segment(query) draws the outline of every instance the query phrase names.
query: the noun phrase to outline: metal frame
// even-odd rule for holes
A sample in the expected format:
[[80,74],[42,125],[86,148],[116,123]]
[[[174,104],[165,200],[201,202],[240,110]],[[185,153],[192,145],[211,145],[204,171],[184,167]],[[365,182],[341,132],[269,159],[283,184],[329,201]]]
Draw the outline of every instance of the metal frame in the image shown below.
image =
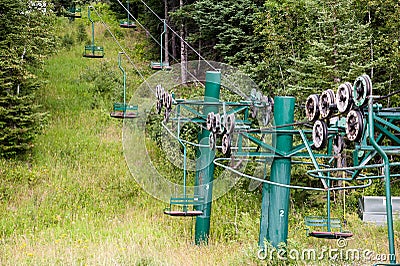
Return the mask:
[[123,103],[114,103],[113,107],[113,111],[110,114],[111,117],[116,118],[120,118],[124,119],[129,118],[137,118],[138,116],[138,106],[136,105],[130,105],[126,103],[126,73],[124,69],[121,64],[121,55],[125,53],[119,51],[118,56],[118,64],[119,68],[123,74]]
[[[385,182],[386,203],[391,203],[390,178],[400,176],[400,174],[390,174],[390,167],[399,166],[400,162],[390,162],[388,154],[400,155],[400,127],[396,125],[400,117],[400,109],[392,108],[383,108],[380,104],[373,102],[376,97],[371,94],[366,96],[368,99],[367,104],[355,107],[363,116],[362,138],[354,144],[353,159],[354,165],[347,167],[336,167],[333,152],[333,138],[338,135],[345,136],[346,123],[344,119],[329,122],[327,133],[327,148],[317,151],[313,150],[312,131],[298,126],[310,123],[292,123],[290,117],[273,126],[266,128],[252,129],[249,119],[250,110],[256,104],[263,107],[263,103],[251,101],[231,102],[224,102],[220,101],[212,102],[207,101],[174,99],[177,112],[173,120],[179,123],[191,121],[200,124],[202,128],[206,122],[208,113],[207,106],[217,108],[223,106],[223,111],[219,111],[220,115],[227,114],[225,107],[233,108],[229,113],[236,113],[243,112],[244,120],[237,121],[234,131],[239,140],[237,147],[231,147],[234,151],[233,157],[243,160],[278,161],[287,160],[287,164],[306,163],[313,167],[306,172],[311,176],[321,180],[321,187],[307,187],[290,184],[290,174],[285,169],[284,180],[276,181],[272,175],[270,180],[246,174],[223,162],[231,162],[233,158],[217,158],[213,161],[213,165],[227,169],[237,174],[264,183],[262,209],[264,215],[269,216],[266,227],[275,227],[270,231],[277,230],[278,226],[275,221],[271,224],[270,215],[274,216],[271,211],[275,206],[268,208],[271,203],[269,199],[264,201],[264,196],[270,197],[269,192],[264,192],[272,188],[279,188],[283,191],[291,189],[304,189],[318,191],[326,191],[327,195],[326,223],[327,233],[331,233],[331,225],[338,221],[331,217],[330,208],[330,193],[334,190],[355,189],[369,187],[374,179],[383,178]],[[391,255],[390,262],[393,266],[396,262],[394,240],[392,212],[391,204],[386,204],[389,250]],[[267,134],[273,134],[276,143],[277,137],[284,136],[291,138],[296,136],[303,142],[292,145],[270,145],[264,142],[262,137]],[[273,236],[269,230],[260,226],[260,239],[259,245],[263,248],[264,235],[274,246],[281,242],[286,242],[287,235]],[[277,97],[275,101],[274,111],[276,124],[277,114],[287,113],[286,102],[276,106]],[[332,181],[338,181],[338,179],[354,183],[345,187],[332,187]],[[368,174],[363,172],[372,168],[384,168],[384,174]],[[182,108],[192,113],[193,117],[189,118],[182,118],[179,113]],[[383,163],[373,163],[372,159],[379,155],[383,158]],[[175,136],[184,147],[185,140],[180,139],[179,128]],[[332,174],[339,171],[345,174],[338,178]],[[203,106],[203,113],[196,110],[193,106]],[[250,141],[251,145],[246,147],[242,145],[244,140]],[[385,139],[391,141],[390,145],[382,146]],[[351,232],[343,232],[347,235],[340,237],[351,237]],[[285,221],[282,229],[287,231],[287,225]],[[261,220],[266,219],[262,214]],[[329,238],[336,238],[329,234]],[[324,237],[322,233],[317,236]],[[199,146],[205,146],[203,142]],[[343,113],[338,115],[343,117]],[[368,92],[372,93],[372,89]]]
[[92,7],[93,6],[89,6],[88,9],[88,18],[91,23],[91,45],[85,45],[83,56],[83,57],[92,58],[103,58],[104,56],[104,48],[101,46],[97,46],[95,45],[94,36],[95,32],[94,27],[94,22],[91,17],[91,13],[90,11]]

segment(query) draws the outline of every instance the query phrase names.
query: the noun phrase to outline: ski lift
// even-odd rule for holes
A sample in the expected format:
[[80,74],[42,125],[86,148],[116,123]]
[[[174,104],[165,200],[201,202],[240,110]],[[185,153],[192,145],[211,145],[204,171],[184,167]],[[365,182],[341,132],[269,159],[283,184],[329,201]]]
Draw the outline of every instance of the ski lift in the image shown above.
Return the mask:
[[119,52],[118,57],[118,65],[123,74],[123,103],[114,103],[113,108],[113,110],[110,114],[111,117],[116,118],[134,118],[138,117],[138,106],[136,105],[130,105],[126,104],[126,73],[124,69],[122,68],[121,63],[121,54],[123,54],[123,52]]
[[92,38],[91,45],[85,45],[83,56],[83,57],[94,58],[103,58],[104,56],[104,48],[101,46],[96,46],[94,42],[94,21],[91,19],[90,12],[91,14],[90,10],[92,7],[93,6],[89,6],[88,9],[88,17],[91,23],[92,29],[91,34],[92,32]]
[[123,28],[135,28],[136,26],[135,22],[131,20],[130,21],[129,8],[129,0],[127,0],[127,20],[121,20],[120,23],[120,27]]
[[[327,216],[305,216],[306,234],[308,236],[326,239],[343,239],[352,237],[354,234],[349,231],[344,231],[342,228],[342,223],[340,219],[331,217],[330,206],[331,205],[330,200],[330,190],[327,191]],[[310,227],[322,227],[326,228],[326,231],[310,231]],[[327,180],[328,188],[330,185],[330,180]],[[333,231],[332,228],[338,229],[338,231]],[[343,207],[345,211],[345,203],[343,203]],[[316,120],[319,121],[321,120]]]
[[[342,223],[340,219],[334,218],[330,218],[322,216],[306,216],[305,219],[305,225],[307,226],[306,231],[306,235],[318,238],[329,239],[335,239],[348,238],[353,236],[353,233],[352,233],[348,231],[342,231]],[[328,229],[325,231],[312,231],[311,232],[309,227],[325,227]],[[331,228],[337,228],[340,230],[336,232],[332,231],[331,231]]]
[[[187,196],[189,195],[180,195],[182,196],[172,197],[170,199],[170,206],[164,209],[164,214],[171,216],[198,216],[203,214],[203,211],[199,210],[197,210],[197,208],[204,204],[204,199],[205,198],[196,196],[190,197]],[[192,210],[189,209],[189,206],[193,206],[194,209]],[[181,207],[183,208],[178,208]]]
[[81,12],[81,8],[80,7],[76,7],[76,3],[74,2],[72,6],[66,11],[65,15],[66,17],[75,18],[81,18],[82,16]]
[[151,65],[151,69],[156,70],[170,70],[172,69],[169,64],[169,62],[163,62],[163,48],[162,50],[163,37],[166,31],[166,21],[164,18],[163,23],[163,30],[161,34],[160,41],[161,48],[160,57],[160,61],[158,62],[151,62],[150,67]]

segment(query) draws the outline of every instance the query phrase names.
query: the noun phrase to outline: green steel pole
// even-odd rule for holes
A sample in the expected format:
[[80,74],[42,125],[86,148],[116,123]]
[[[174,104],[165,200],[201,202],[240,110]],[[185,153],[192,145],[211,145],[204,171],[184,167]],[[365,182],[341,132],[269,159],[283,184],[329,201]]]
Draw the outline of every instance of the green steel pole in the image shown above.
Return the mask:
[[[260,228],[259,243],[260,247],[264,248],[264,241],[267,240],[273,246],[277,248],[279,244],[287,242],[288,228],[288,221],[289,203],[290,189],[288,188],[264,184],[263,189],[262,204],[260,222]],[[274,118],[276,126],[293,123],[294,119],[294,115],[295,97],[274,97]],[[291,170],[291,157],[287,158],[274,158],[271,168],[270,181],[285,184],[290,184]],[[279,151],[287,152],[292,149],[293,141],[293,135],[289,133],[281,133],[277,130],[275,139],[276,147]],[[292,126],[278,128],[284,130],[292,129]]]
[[92,40],[91,45],[92,43],[92,53],[94,53],[94,22],[91,18],[91,14],[90,10],[91,6],[89,6],[88,9],[88,17],[92,25],[91,24],[92,28]]
[[163,68],[163,37],[166,31],[166,19],[163,19],[163,30],[161,34],[160,47],[160,67],[162,71]]
[[[330,232],[331,230],[331,200],[330,202],[331,191],[329,190],[327,192],[327,232]],[[331,155],[333,157],[332,151],[333,149],[333,140],[334,139],[330,138],[328,140],[328,145],[327,154]],[[327,173],[328,177],[327,184],[328,188],[330,188],[331,183],[330,180],[330,172]]]
[[[214,176],[214,165],[213,160],[215,156],[215,152],[208,147],[201,147],[197,150],[196,173],[195,185],[200,186],[195,193],[204,198],[206,202],[201,206],[195,208],[203,210],[203,214],[196,217],[195,234],[195,245],[207,244],[209,236],[212,195],[212,183]],[[216,71],[206,71],[206,78],[204,100],[206,102],[219,102],[221,83],[221,73]],[[200,144],[208,145],[208,138],[210,133],[208,130],[202,129],[198,136]],[[206,105],[203,109],[203,113],[206,114],[212,112],[218,113],[218,106]]]
[[[331,206],[330,202],[330,198],[331,194],[329,193],[332,191],[328,190],[327,193],[327,232],[330,232],[331,230],[330,221],[331,221],[330,204]],[[328,188],[330,188],[331,181],[329,178],[327,181]],[[330,175],[330,173],[328,173],[328,178]]]
[[119,52],[118,57],[118,65],[123,74],[123,105],[124,103],[123,110],[124,115],[125,117],[126,109],[126,73],[124,69],[122,68],[121,63],[121,54],[123,54],[123,52]]
[[129,1],[127,1],[127,11],[128,9],[127,14],[127,25],[129,28],[130,23],[129,22]]
[[369,98],[368,115],[368,127],[369,139],[371,143],[375,148],[376,150],[381,156],[384,162],[384,175],[385,185],[386,207],[387,219],[388,237],[389,245],[390,261],[391,265],[396,263],[396,257],[394,241],[393,217],[392,214],[391,193],[390,182],[390,164],[388,156],[385,152],[374,139],[374,123],[373,102],[373,98],[371,97]]

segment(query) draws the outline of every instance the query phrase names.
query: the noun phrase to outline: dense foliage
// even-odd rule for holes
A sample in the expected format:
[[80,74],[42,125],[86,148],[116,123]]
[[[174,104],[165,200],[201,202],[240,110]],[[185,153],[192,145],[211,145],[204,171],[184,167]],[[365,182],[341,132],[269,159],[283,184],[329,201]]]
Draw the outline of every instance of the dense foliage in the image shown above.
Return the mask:
[[54,20],[54,16],[50,10],[39,9],[28,4],[28,1],[19,1],[5,0],[0,3],[0,111],[0,130],[2,133],[0,139],[0,155],[8,157],[23,153],[31,148],[33,144],[33,139],[36,132],[43,120],[43,115],[39,110],[34,100],[36,90],[40,88],[40,81],[34,76],[34,69],[40,66],[43,61],[44,56],[52,51],[55,45],[55,40],[52,30],[52,24]]
[[[371,76],[376,94],[386,94],[399,88],[400,77],[397,70],[400,66],[399,33],[400,24],[399,3],[393,0],[353,0],[349,1],[297,0],[273,0],[269,1],[251,0],[200,0],[183,1],[171,0],[159,1],[151,0],[147,1],[131,0],[129,11],[144,26],[146,31],[158,41],[163,26],[159,18],[165,18],[168,24],[168,29],[165,35],[170,61],[198,59],[199,55],[207,59],[225,62],[243,69],[255,80],[264,92],[271,95],[295,95],[299,103],[304,102],[304,98],[311,93],[318,93],[329,88],[335,88],[344,81],[351,81],[364,72]],[[0,128],[3,133],[0,139],[0,152],[2,156],[12,156],[30,149],[35,133],[44,120],[34,100],[34,95],[41,85],[34,75],[33,69],[39,66],[44,56],[54,49],[54,38],[52,34],[53,13],[30,9],[26,1],[15,2],[7,0],[0,4],[1,19],[0,40],[1,61]],[[90,1],[52,0],[53,8],[60,16],[62,11],[74,6],[84,7]],[[126,17],[126,10],[119,3],[126,5],[126,1],[100,1],[106,3],[121,18]],[[147,50],[153,51],[155,57],[159,56],[160,43]],[[186,50],[181,47],[181,37],[193,47]],[[390,104],[397,103],[399,98],[393,97]],[[64,36],[66,48],[69,39]]]
[[[396,89],[399,84],[398,70],[400,54],[399,49],[399,2],[392,0],[357,0],[345,1],[299,0],[270,1],[248,0],[224,0],[220,1],[210,0],[184,1],[171,0],[165,1],[144,1],[148,8],[140,0],[131,1],[131,11],[158,41],[163,26],[158,18],[166,18],[170,28],[178,34],[166,35],[168,39],[168,51],[172,58],[180,59],[179,35],[183,33],[184,38],[194,50],[188,49],[188,60],[198,59],[198,53],[206,59],[225,62],[240,67],[248,72],[264,90],[272,95],[281,94],[299,96],[301,101],[310,91],[317,93],[329,88],[334,88],[344,81],[352,81],[362,73],[368,73],[372,78],[376,90],[382,94]],[[119,3],[112,2],[111,6],[114,11],[125,14]],[[186,28],[181,31],[182,23]],[[157,43],[156,51],[161,48]],[[150,11],[149,6],[155,13]]]

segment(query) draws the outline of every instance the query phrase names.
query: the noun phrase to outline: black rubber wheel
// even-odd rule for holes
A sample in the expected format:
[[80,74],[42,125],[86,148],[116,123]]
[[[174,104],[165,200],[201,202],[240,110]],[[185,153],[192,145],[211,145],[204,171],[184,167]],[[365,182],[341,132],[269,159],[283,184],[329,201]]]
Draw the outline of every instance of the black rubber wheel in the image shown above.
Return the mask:
[[319,111],[319,96],[316,94],[312,94],[307,98],[305,107],[306,115],[308,121],[312,122],[316,121],[319,117],[320,112]]
[[350,141],[354,141],[356,142],[360,141],[363,135],[364,124],[362,112],[355,110],[351,110],[348,114],[346,118],[346,133],[347,137]]
[[327,126],[325,122],[320,120],[318,120],[314,123],[312,135],[314,145],[313,145],[315,149],[319,150],[324,148],[326,147],[328,134],[327,133]]
[[327,118],[333,114],[332,104],[333,106],[335,103],[335,94],[332,89],[328,89],[321,94],[319,101],[319,108],[320,114],[322,118]]
[[370,78],[368,75],[364,74],[356,79],[353,86],[353,97],[355,105],[359,107],[367,105],[367,100],[366,102],[367,97],[371,95],[372,89],[372,83]]
[[352,87],[351,83],[347,82],[345,83],[340,85],[338,88],[336,95],[336,104],[337,108],[340,113],[346,113],[352,109],[353,104]]
[[222,140],[222,153],[227,156],[230,157],[231,153],[231,138],[229,134],[224,134]]

